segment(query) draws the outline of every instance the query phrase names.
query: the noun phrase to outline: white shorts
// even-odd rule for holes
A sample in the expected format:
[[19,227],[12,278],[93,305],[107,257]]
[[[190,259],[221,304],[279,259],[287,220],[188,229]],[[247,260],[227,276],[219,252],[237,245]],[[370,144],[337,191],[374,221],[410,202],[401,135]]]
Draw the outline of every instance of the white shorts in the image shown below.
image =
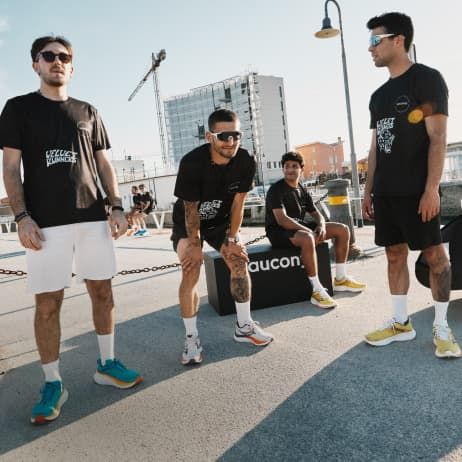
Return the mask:
[[27,292],[35,294],[60,290],[71,286],[72,272],[76,273],[76,282],[81,283],[85,280],[109,280],[117,274],[114,247],[110,229],[107,221],[97,221],[43,228],[42,231],[46,240],[41,242],[43,248],[37,251],[26,248],[27,272]]

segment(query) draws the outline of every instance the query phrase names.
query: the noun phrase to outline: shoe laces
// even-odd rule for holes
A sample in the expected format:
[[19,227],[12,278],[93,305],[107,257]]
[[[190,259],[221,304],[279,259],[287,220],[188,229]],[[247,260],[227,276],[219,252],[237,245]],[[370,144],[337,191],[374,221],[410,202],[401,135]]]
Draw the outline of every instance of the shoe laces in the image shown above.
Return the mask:
[[191,352],[190,351],[198,348],[199,338],[197,335],[194,335],[190,336],[186,336],[185,343],[185,353]]
[[52,400],[53,394],[57,391],[58,387],[58,385],[54,383],[50,382],[46,382],[43,386],[40,391],[42,395],[41,399],[40,404],[45,404],[50,401]]
[[256,333],[259,331],[261,331],[260,325],[261,324],[257,321],[252,320],[252,321],[245,322],[243,326],[241,327],[239,327],[239,329],[251,333]]
[[107,367],[113,369],[111,368],[117,369],[122,371],[126,370],[126,368],[120,360],[114,358],[110,364],[105,364],[108,362],[106,361],[103,367]]
[[389,328],[395,329],[394,326],[397,323],[403,325],[403,323],[400,323],[396,318],[392,318],[383,323],[383,324],[380,329],[381,330]]
[[447,326],[436,325],[435,328],[435,336],[439,337],[442,340],[446,341],[455,342],[455,340],[452,334],[451,329]]
[[329,299],[330,297],[328,293],[326,288],[321,288],[321,289],[317,291],[320,295],[322,299]]

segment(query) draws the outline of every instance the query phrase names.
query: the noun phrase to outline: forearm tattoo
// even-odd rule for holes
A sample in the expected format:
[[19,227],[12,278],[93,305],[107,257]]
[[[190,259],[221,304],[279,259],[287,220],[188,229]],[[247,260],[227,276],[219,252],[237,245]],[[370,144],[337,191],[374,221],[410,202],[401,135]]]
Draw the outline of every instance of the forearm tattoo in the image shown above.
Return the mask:
[[185,221],[186,229],[188,237],[198,237],[200,228],[200,217],[198,211],[198,202],[192,202],[184,201],[185,217]]

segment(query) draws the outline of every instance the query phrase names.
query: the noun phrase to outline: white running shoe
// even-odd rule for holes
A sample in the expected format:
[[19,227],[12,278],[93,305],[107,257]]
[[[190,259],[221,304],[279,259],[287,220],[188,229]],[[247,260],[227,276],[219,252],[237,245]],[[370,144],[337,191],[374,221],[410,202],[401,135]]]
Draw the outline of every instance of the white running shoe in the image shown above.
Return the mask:
[[234,340],[238,342],[244,342],[251,343],[257,346],[265,346],[274,340],[274,336],[270,333],[266,332],[260,327],[258,322],[254,321],[251,321],[246,323],[241,327],[237,321],[234,336]]
[[184,365],[188,365],[199,364],[203,361],[202,354],[203,349],[201,345],[200,340],[198,335],[187,335],[185,341],[184,350],[182,355],[181,362]]

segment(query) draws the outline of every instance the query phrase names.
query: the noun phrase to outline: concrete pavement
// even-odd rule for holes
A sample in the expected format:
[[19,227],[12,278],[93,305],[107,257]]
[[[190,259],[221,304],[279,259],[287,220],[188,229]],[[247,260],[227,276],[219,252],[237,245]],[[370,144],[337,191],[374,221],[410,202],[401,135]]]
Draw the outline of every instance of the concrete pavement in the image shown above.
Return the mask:
[[[227,461],[462,461],[462,420],[461,411],[462,360],[440,360],[435,357],[431,334],[433,312],[430,293],[412,278],[409,300],[417,339],[376,349],[363,343],[362,334],[380,325],[390,314],[385,258],[381,250],[351,264],[348,272],[369,285],[362,295],[338,294],[339,307],[331,311],[320,310],[306,302],[255,311],[254,317],[277,337],[274,343],[263,349],[232,342],[234,316],[219,317],[207,302],[204,273],[200,281],[201,308],[199,325],[205,360],[200,367],[184,368],[179,362],[184,334],[177,303],[178,270],[120,276],[113,281],[117,309],[116,354],[131,367],[141,370],[145,379],[139,387],[127,391],[98,386],[92,382],[97,350],[88,297],[81,285],[68,289],[62,311],[62,374],[70,396],[59,419],[46,427],[33,427],[28,423],[31,407],[38,397],[42,376],[32,332],[33,299],[24,293],[24,277],[0,277],[0,378],[0,461],[44,460]],[[123,238],[116,243],[119,269],[151,267],[178,261],[169,241],[169,233],[165,231],[143,238]],[[0,235],[0,268],[25,269],[25,262],[15,234]],[[454,291],[448,317],[456,337],[462,341],[462,293]],[[357,243],[366,249],[374,249],[372,226],[356,230]],[[262,234],[262,228],[245,228],[245,241]],[[410,261],[411,273],[417,254],[412,254]]]

